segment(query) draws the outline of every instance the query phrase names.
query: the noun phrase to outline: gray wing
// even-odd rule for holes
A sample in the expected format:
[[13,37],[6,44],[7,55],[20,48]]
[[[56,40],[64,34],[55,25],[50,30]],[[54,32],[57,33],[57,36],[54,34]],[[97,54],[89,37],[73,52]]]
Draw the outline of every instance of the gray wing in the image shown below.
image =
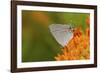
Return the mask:
[[70,31],[69,30],[68,28],[71,26],[67,25],[57,24],[52,24],[49,26],[50,32],[51,32],[53,36],[60,45],[64,46],[72,39],[73,35],[74,34]]

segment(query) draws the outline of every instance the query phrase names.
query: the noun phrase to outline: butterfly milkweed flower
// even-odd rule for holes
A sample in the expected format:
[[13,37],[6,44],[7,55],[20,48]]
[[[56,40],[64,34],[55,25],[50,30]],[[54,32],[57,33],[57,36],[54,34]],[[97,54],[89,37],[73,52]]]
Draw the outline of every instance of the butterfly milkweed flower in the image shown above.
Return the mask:
[[[58,54],[55,58],[57,61],[66,60],[76,60],[89,59],[90,57],[90,48],[89,50],[90,42],[90,31],[89,26],[86,28],[86,29],[85,33],[83,33],[81,28],[77,27],[79,28],[75,28],[74,32],[74,36],[73,37],[69,42],[67,45],[66,44],[64,48],[62,48],[62,53]],[[89,18],[87,19],[86,20],[86,24],[89,25]]]

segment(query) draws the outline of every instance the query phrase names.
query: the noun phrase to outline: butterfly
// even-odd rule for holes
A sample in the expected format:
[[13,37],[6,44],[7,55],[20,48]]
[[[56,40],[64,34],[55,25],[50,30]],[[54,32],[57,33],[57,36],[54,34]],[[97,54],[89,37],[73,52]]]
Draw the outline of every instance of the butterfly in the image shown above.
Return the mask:
[[51,33],[56,40],[60,45],[64,47],[64,46],[68,44],[68,43],[73,37],[73,27],[71,25],[59,24],[53,24],[49,25],[49,28]]

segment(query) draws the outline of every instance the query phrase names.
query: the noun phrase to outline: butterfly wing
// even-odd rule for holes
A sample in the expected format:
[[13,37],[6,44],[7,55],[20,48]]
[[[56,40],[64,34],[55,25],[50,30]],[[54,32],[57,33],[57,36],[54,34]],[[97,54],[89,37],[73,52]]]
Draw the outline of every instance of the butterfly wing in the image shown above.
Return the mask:
[[58,43],[64,47],[72,38],[73,37],[73,33],[71,31],[70,32],[68,28],[71,26],[67,25],[57,24],[53,24],[49,26],[50,31]]

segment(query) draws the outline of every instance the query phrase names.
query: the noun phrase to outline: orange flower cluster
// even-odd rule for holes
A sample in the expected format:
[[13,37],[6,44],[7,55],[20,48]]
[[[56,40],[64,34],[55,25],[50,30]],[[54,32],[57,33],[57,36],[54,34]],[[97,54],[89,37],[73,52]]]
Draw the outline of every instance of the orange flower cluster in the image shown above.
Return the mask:
[[62,48],[62,53],[57,55],[55,58],[57,61],[66,60],[76,60],[89,59],[90,57],[90,47],[89,49],[90,43],[90,34],[89,36],[90,31],[89,30],[91,29],[87,28],[84,34],[81,29],[82,28],[76,28],[74,31],[74,35],[72,39],[71,39],[67,45],[66,44],[64,48]]

